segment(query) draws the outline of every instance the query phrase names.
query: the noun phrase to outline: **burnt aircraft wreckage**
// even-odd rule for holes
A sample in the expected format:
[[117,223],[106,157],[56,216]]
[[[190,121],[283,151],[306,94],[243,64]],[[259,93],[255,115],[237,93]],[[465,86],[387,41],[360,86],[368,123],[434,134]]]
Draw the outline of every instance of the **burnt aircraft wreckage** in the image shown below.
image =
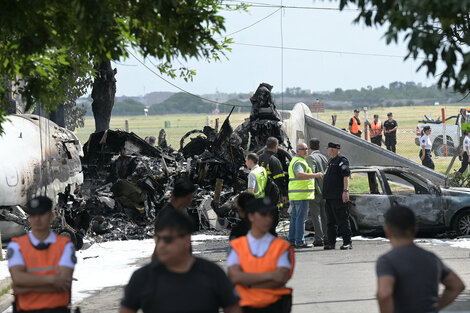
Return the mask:
[[[45,118],[34,115],[9,115],[7,121],[3,123],[4,132],[0,137],[0,230],[4,241],[21,234],[29,227],[24,208],[28,200],[35,196],[46,195],[53,199],[56,205],[75,193],[77,189],[83,182],[83,176],[80,159],[83,155],[82,149],[78,139],[73,133],[59,126]],[[59,205],[56,211],[56,218],[54,222],[54,229],[60,233],[67,233],[72,237],[74,232],[65,221],[66,212]],[[62,196],[57,198],[58,193]]]
[[158,212],[170,198],[175,179],[182,175],[186,175],[199,186],[188,212],[199,221],[199,229],[228,229],[237,219],[234,198],[240,192],[246,189],[248,173],[244,167],[244,157],[249,152],[261,153],[265,147],[266,139],[271,136],[276,137],[280,144],[278,155],[286,171],[293,153],[292,146],[316,136],[323,143],[334,141],[341,143],[344,152],[354,165],[371,166],[375,165],[406,166],[408,171],[420,174],[439,185],[446,186],[446,176],[430,170],[415,163],[313,118],[305,104],[297,104],[292,111],[277,111],[271,95],[272,86],[262,83],[250,99],[252,106],[250,117],[234,130],[230,124],[230,113],[219,130],[207,126],[200,130],[192,130],[183,136],[178,150],[167,144],[165,131],[161,129],[156,147],[150,145],[137,135],[120,130],[110,130],[91,134],[87,143],[82,147],[74,134],[44,118],[32,115],[11,115],[3,125],[5,131],[0,137],[0,229],[3,241],[8,241],[11,237],[25,232],[29,227],[25,210],[27,199],[40,194],[54,198],[56,218],[53,227],[57,232],[69,235],[80,249],[85,235],[94,241],[140,239],[148,238],[153,235],[153,223]]
[[251,99],[252,109],[250,117],[234,131],[229,122],[230,113],[219,130],[207,126],[203,129],[190,131],[181,139],[179,151],[167,145],[165,131],[161,129],[156,147],[150,145],[137,135],[120,130],[110,130],[91,134],[87,143],[82,147],[73,133],[44,118],[33,115],[9,115],[10,122],[4,124],[5,133],[0,137],[0,157],[3,176],[0,185],[0,230],[5,241],[26,231],[29,227],[26,216],[25,207],[27,200],[39,194],[45,194],[54,199],[56,219],[54,229],[60,233],[67,233],[74,241],[79,249],[83,245],[83,236],[93,237],[95,241],[137,239],[150,238],[153,234],[153,223],[158,212],[170,198],[174,180],[181,175],[186,175],[199,186],[189,210],[199,221],[199,229],[218,229],[229,227],[236,215],[232,198],[247,187],[247,173],[244,167],[245,154],[249,151],[263,152],[267,138],[274,135],[280,142],[280,156],[286,168],[291,157],[291,146],[271,96],[272,85],[261,84]]

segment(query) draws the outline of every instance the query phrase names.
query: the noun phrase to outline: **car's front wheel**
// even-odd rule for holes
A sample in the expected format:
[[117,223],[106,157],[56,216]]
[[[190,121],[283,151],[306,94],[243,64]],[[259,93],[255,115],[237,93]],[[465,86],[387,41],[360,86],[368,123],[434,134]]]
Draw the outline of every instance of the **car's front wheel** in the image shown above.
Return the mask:
[[452,229],[460,236],[470,235],[470,210],[467,209],[458,213],[453,222]]

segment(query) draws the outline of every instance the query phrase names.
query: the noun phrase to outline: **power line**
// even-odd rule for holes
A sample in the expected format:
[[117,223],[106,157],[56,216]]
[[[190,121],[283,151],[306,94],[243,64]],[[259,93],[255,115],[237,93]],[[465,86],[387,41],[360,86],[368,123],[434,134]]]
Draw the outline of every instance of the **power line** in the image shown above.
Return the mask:
[[359,9],[351,9],[345,8],[341,10],[340,8],[320,7],[305,6],[281,5],[272,4],[256,2],[236,1],[235,0],[231,2],[235,2],[240,3],[238,4],[230,4],[226,3],[225,5],[230,6],[236,6],[240,4],[241,4],[246,4],[250,6],[248,7],[269,8],[279,8],[292,9],[313,10],[317,10],[338,11],[359,11]]
[[[126,49],[127,52],[136,60],[142,65],[159,78],[164,81],[170,85],[187,94],[205,101],[217,104],[236,107],[252,107],[250,106],[246,106],[234,104],[224,103],[205,98],[187,91],[166,79],[157,73],[134,55],[133,53]],[[156,67],[150,60],[149,61],[152,65]]]
[[[283,47],[270,45],[252,44],[246,43],[234,42],[231,44],[237,45],[257,47],[277,49],[290,50],[294,51],[315,52],[328,53],[341,54],[345,54],[363,56],[387,57],[400,58],[404,58],[404,56],[402,55],[379,54],[375,53],[364,53],[348,51],[325,50],[317,49],[302,48],[294,47]],[[416,57],[419,59],[425,59],[427,58],[421,57]]]
[[[284,109],[284,70],[283,72],[284,66],[284,51],[283,47],[284,43],[283,36],[283,11],[281,11],[280,18],[280,32],[281,52],[281,106],[283,111]],[[283,1],[281,0],[281,7],[282,5]]]
[[264,17],[257,21],[252,24],[249,25],[243,28],[231,33],[226,35],[225,37],[228,37],[245,30],[252,27],[253,26],[257,24],[270,17],[282,9],[280,8],[278,8],[278,9]]

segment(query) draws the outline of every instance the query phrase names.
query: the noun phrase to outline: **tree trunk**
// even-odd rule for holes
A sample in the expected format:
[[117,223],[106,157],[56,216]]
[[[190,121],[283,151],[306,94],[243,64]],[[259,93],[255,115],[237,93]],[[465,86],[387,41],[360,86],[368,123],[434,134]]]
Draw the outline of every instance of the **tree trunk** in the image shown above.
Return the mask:
[[54,122],[59,126],[65,128],[65,116],[64,105],[62,104],[60,104],[55,111],[51,111],[49,114],[49,119]]
[[116,83],[115,74],[117,73],[116,69],[112,69],[110,60],[95,64],[95,70],[98,72],[93,84],[92,95],[93,100],[92,109],[95,121],[95,132],[100,132],[109,129],[110,120],[116,92]]

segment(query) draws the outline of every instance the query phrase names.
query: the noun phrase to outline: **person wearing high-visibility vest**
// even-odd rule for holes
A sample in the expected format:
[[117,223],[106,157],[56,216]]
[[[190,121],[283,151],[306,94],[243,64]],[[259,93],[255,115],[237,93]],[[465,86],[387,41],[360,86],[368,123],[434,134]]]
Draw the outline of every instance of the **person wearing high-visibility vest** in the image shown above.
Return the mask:
[[57,235],[49,228],[53,217],[52,207],[53,203],[48,197],[40,196],[29,201],[27,206],[31,231],[27,234],[12,239],[7,249],[8,263],[15,299],[13,306],[14,312],[44,312],[65,313],[70,312],[71,292],[70,294],[73,273],[76,262],[75,247],[69,238]]
[[246,158],[246,165],[250,172],[248,176],[248,192],[252,193],[256,198],[265,198],[265,189],[267,182],[267,174],[266,169],[258,165],[259,157],[254,153],[249,153]]
[[289,165],[288,172],[289,178],[288,189],[289,199],[291,206],[291,215],[289,228],[288,241],[297,248],[306,248],[311,246],[305,243],[304,233],[305,229],[305,223],[309,207],[309,200],[313,200],[315,197],[315,178],[322,178],[324,173],[313,173],[306,160],[308,147],[305,143],[298,143],[296,154],[292,159]]
[[294,253],[288,242],[269,233],[273,219],[273,210],[277,209],[268,197],[253,200],[247,203],[248,218],[251,224],[250,232],[245,236],[230,241],[230,251],[227,257],[227,263],[228,275],[234,284],[240,298],[239,304],[245,313],[285,313],[290,312],[292,303],[292,289],[287,287],[286,284],[293,274],[294,264]]
[[359,118],[359,109],[354,109],[354,116],[350,118],[349,123],[349,129],[350,133],[356,136],[361,137],[362,131],[361,122]]
[[379,146],[381,146],[382,142],[382,133],[383,129],[381,121],[379,120],[379,116],[376,114],[374,114],[374,120],[370,123],[369,124],[370,134],[370,138],[371,142]]

